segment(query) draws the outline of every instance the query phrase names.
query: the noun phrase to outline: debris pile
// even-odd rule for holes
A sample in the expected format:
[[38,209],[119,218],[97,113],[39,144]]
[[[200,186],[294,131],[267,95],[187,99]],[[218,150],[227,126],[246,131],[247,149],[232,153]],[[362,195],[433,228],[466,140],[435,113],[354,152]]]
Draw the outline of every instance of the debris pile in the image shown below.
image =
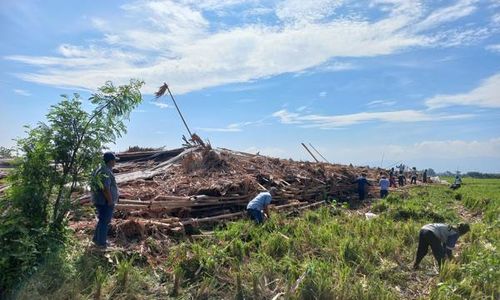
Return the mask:
[[[276,210],[295,209],[334,199],[338,201],[347,201],[357,197],[355,179],[361,172],[368,173],[368,178],[377,179],[381,170],[333,164],[304,162],[274,158],[207,146],[202,145],[170,150],[119,153],[120,160],[116,167],[116,178],[120,191],[120,200],[116,207],[116,216],[114,226],[115,234],[123,239],[140,238],[151,235],[153,230],[159,230],[167,234],[182,233],[192,227],[197,227],[203,224],[244,217],[247,203],[259,192],[275,186],[278,190],[277,195],[273,197],[273,204]],[[90,204],[90,196],[80,198],[81,203]],[[370,193],[375,193],[377,188],[375,184]]]

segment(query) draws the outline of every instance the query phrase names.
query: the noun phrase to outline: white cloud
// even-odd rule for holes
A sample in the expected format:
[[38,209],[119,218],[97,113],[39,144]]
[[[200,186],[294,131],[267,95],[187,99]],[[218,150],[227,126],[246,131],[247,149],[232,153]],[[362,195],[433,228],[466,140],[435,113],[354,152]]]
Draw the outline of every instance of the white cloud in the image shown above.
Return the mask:
[[468,171],[475,170],[487,172],[499,172],[500,164],[498,164],[500,156],[500,137],[483,140],[432,140],[422,141],[410,144],[376,144],[376,143],[356,145],[348,144],[335,144],[335,150],[334,157],[328,158],[336,162],[340,162],[345,164],[352,163],[356,165],[364,165],[369,164],[373,166],[380,166],[382,155],[384,156],[382,167],[390,167],[400,162],[422,169],[430,167],[437,171],[454,170]]
[[319,97],[326,97],[327,93],[326,91],[323,91],[319,93]]
[[466,93],[450,95],[437,95],[424,101],[428,107],[432,109],[441,108],[456,105],[465,105],[489,108],[500,108],[500,73],[498,73],[482,81],[478,87]]
[[214,127],[198,127],[197,129],[202,131],[211,132],[240,132],[242,131],[241,127],[242,127],[240,124],[236,123],[235,124],[231,124],[225,127],[216,128]]
[[420,159],[441,159],[456,160],[468,158],[500,158],[500,137],[479,141],[474,140],[470,141],[462,140],[446,140],[424,141],[406,145],[397,145],[393,144],[385,145],[367,145],[363,147],[340,147],[336,148],[335,155],[358,161],[366,161],[366,157],[367,153],[376,153],[385,154],[386,161],[394,160],[402,160],[406,161]]
[[469,15],[474,12],[478,8],[474,5],[479,2],[477,0],[459,0],[456,4],[439,9],[433,12],[423,20],[417,24],[416,23],[415,29],[419,31],[428,29],[449,22],[454,21],[458,19]]
[[369,106],[373,107],[380,106],[392,106],[397,103],[395,102],[397,101],[381,100],[375,100],[370,102],[366,105]]
[[322,65],[318,68],[318,71],[327,72],[335,72],[349,70],[353,70],[358,68],[357,66],[351,63],[345,62],[334,62],[330,63],[327,63],[323,65]]
[[246,127],[250,126],[263,125],[265,120],[266,119],[262,119],[262,120],[255,121],[251,121],[235,123],[230,124],[225,127],[197,127],[198,130],[209,132],[239,132],[243,131],[243,128]]
[[486,49],[491,51],[493,52],[500,53],[500,44],[494,44],[492,45],[488,45],[486,48]]
[[21,89],[14,89],[13,91],[17,94],[23,96],[31,96],[32,94],[28,91]]
[[[274,24],[258,23],[244,23],[231,27],[218,26],[217,20],[207,19],[203,13],[208,10],[218,11],[244,3],[240,0],[182,1],[135,1],[121,7],[121,15],[113,16],[105,20],[93,18],[92,25],[102,33],[102,39],[89,41],[86,45],[71,45],[66,43],[59,46],[59,56],[32,56],[12,55],[5,58],[39,67],[37,71],[19,74],[22,79],[48,85],[94,89],[110,79],[118,84],[125,83],[131,78],[139,78],[146,81],[144,92],[151,93],[166,80],[179,94],[228,83],[245,82],[285,73],[295,73],[323,66],[326,71],[337,71],[355,68],[351,63],[331,62],[334,58],[369,57],[391,54],[411,48],[437,45],[449,37],[435,33],[431,35],[422,34],[413,28],[416,22],[424,20],[427,29],[462,16],[457,8],[426,14],[419,2],[395,0],[374,1],[376,7],[391,6],[390,10],[379,18],[370,20],[368,15],[355,18],[335,16],[335,10],[344,2],[327,0],[313,1],[283,1],[274,6],[275,12],[282,21]],[[477,32],[457,32],[452,44],[468,41],[477,36]],[[261,7],[259,1],[252,1],[249,9]],[[472,3],[462,1],[462,7],[469,11]],[[307,22],[298,22],[299,18]]]
[[282,21],[294,23],[307,23],[323,19],[333,14],[336,8],[342,5],[343,0],[317,0],[313,1],[293,0],[286,0],[277,5],[276,16]]
[[[491,21],[494,25],[500,25],[500,13],[496,13],[498,14],[493,15]],[[500,4],[497,6],[500,7]]]
[[273,113],[273,116],[279,119],[282,124],[296,124],[306,128],[335,129],[367,122],[377,121],[382,122],[401,123],[448,120],[469,118],[474,115],[469,114],[458,114],[454,115],[444,114],[429,114],[424,111],[412,110],[407,110],[380,112],[363,112],[351,114],[339,115],[326,115],[306,114],[292,113],[284,109]]
[[162,109],[170,108],[171,106],[165,103],[156,101],[152,101],[154,102],[149,102],[152,104]]

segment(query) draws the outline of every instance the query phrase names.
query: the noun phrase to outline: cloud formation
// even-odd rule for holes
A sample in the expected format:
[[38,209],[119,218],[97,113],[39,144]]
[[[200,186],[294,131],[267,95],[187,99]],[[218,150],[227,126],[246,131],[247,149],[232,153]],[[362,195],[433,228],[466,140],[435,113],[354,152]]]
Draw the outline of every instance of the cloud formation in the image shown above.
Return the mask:
[[[93,89],[109,79],[121,84],[132,78],[144,79],[147,83],[145,93],[151,93],[166,80],[179,94],[224,84],[249,81],[285,73],[296,73],[326,64],[335,58],[348,58],[369,57],[392,54],[414,47],[442,46],[448,43],[454,45],[486,36],[490,33],[477,27],[451,32],[433,30],[446,23],[454,21],[475,12],[476,1],[460,1],[456,4],[428,12],[419,1],[374,0],[369,2],[371,8],[379,11],[382,17],[372,18],[368,15],[336,15],[337,11],[342,8],[349,9],[350,1],[322,0],[313,2],[293,0],[269,2],[255,0],[250,2],[213,0],[207,1],[194,1],[190,0],[166,1],[137,1],[121,6],[122,17],[115,16],[109,20],[93,18],[93,25],[102,35],[101,40],[93,40],[84,45],[61,44],[58,48],[59,56],[40,56],[10,55],[5,58],[38,67],[37,71],[18,74],[24,80],[49,85],[88,89]],[[269,17],[264,21],[249,21],[230,27],[217,20],[207,18],[207,13],[223,17],[228,7],[240,7],[243,14],[251,10],[258,9]],[[351,69],[352,65],[339,63],[332,66],[333,70]]]
[[165,103],[156,101],[153,101],[150,103],[160,108],[160,109],[164,109],[172,107],[171,106]]
[[429,108],[434,109],[457,105],[477,106],[487,108],[500,108],[500,73],[498,73],[482,81],[478,87],[468,92],[460,94],[444,95],[437,95],[426,100],[425,103]]
[[386,158],[391,158],[394,160],[398,160],[443,159],[454,160],[476,158],[500,158],[500,137],[490,139],[482,140],[435,140],[423,141],[406,145],[398,145],[394,144],[384,145],[367,145],[363,147],[340,147],[335,150],[335,155],[342,158],[348,158],[358,161],[365,161],[367,153],[384,153]]
[[272,113],[282,124],[296,124],[306,128],[334,129],[346,127],[362,123],[377,121],[381,122],[400,123],[425,122],[432,121],[439,121],[470,118],[474,116],[471,114],[430,114],[424,111],[412,110],[387,111],[383,112],[363,112],[351,114],[337,115],[302,114],[298,113],[290,112],[285,109]]
[[31,96],[31,93],[25,90],[21,89],[14,89],[13,91],[17,94],[23,96]]

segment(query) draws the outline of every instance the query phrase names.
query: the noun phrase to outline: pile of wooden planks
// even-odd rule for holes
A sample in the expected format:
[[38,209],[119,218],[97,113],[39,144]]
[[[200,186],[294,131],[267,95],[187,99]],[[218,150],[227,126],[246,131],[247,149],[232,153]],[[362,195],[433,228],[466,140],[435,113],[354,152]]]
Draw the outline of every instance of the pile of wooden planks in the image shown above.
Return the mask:
[[[225,149],[214,149],[198,146],[169,150],[137,152],[117,154],[123,159],[116,165],[116,179],[120,189],[121,199],[116,206],[117,218],[124,220],[135,220],[147,227],[156,226],[160,228],[177,231],[189,224],[190,226],[244,217],[247,203],[258,193],[273,187],[279,189],[272,202],[277,210],[309,208],[331,199],[346,201],[356,196],[356,186],[353,182],[360,173],[368,173],[368,178],[376,179],[381,170],[323,163],[300,162],[289,160],[273,158]],[[89,204],[91,198],[87,195],[79,198],[80,203]]]

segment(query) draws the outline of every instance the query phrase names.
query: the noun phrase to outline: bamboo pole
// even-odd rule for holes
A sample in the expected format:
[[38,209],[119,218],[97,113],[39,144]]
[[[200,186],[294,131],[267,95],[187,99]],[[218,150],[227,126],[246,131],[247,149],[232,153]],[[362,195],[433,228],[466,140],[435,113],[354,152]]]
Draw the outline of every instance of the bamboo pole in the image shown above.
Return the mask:
[[319,161],[314,155],[308,148],[304,143],[301,143],[302,145],[313,158],[315,161],[319,163]]

